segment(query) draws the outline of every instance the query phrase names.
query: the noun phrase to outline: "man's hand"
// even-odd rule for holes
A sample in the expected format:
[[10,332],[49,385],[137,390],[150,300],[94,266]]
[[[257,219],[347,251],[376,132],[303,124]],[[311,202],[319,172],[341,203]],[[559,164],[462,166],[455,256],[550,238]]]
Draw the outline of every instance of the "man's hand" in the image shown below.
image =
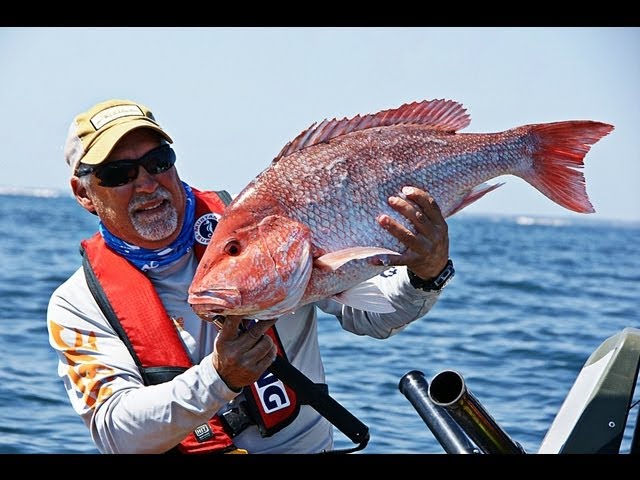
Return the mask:
[[[449,245],[448,226],[436,202],[424,191],[414,187],[404,187],[402,191],[406,199],[397,196],[389,197],[390,206],[409,220],[415,227],[417,234],[413,233],[399,222],[384,214],[380,215],[377,220],[380,225],[404,244],[408,249],[401,255],[387,255],[384,264],[389,266],[394,265],[405,265],[414,273],[425,280],[436,277],[446,265],[449,257]],[[374,263],[382,264],[381,258],[374,259]]]
[[231,390],[238,391],[243,387],[255,382],[271,364],[276,356],[277,348],[272,339],[264,334],[277,320],[263,320],[259,321],[246,331],[239,330],[243,316],[227,316],[214,342],[214,349],[212,357],[213,365],[219,375]]

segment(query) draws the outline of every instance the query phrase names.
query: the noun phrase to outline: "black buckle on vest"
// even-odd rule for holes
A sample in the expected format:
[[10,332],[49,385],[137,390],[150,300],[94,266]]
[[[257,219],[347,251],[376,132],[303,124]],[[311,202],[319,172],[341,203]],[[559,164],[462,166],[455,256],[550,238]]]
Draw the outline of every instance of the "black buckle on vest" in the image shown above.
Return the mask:
[[222,425],[228,435],[233,438],[239,434],[251,425],[257,424],[249,414],[243,401],[238,404],[238,406],[230,409],[220,415]]
[[[226,433],[232,438],[238,435],[248,427],[252,425],[257,425],[262,436],[265,437],[265,429],[255,418],[251,413],[250,409],[247,404],[246,400],[242,400],[237,406],[230,409],[219,415],[221,422]],[[328,385],[318,383],[317,385],[320,391],[327,395],[328,393]],[[300,398],[300,404],[307,404],[307,402]]]

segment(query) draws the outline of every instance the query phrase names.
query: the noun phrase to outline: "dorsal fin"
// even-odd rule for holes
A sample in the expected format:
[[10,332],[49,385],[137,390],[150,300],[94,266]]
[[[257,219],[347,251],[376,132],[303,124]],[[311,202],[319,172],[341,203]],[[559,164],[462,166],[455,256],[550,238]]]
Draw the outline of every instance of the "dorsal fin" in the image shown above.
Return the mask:
[[465,109],[460,103],[449,100],[439,99],[428,101],[416,102],[405,104],[400,107],[362,116],[358,115],[350,119],[344,118],[340,120],[334,119],[330,121],[326,120],[316,126],[316,122],[305,130],[283,148],[274,160],[275,161],[301,149],[327,141],[338,136],[369,128],[405,124],[412,124],[428,126],[441,131],[454,132],[468,126],[470,122],[470,118]]

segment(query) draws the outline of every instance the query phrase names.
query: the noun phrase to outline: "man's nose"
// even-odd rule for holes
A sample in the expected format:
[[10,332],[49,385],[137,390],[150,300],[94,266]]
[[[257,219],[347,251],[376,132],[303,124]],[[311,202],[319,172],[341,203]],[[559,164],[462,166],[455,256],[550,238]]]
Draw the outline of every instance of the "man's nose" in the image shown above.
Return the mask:
[[159,184],[156,179],[154,175],[148,173],[143,166],[139,166],[139,170],[137,178],[134,181],[136,191],[149,193],[154,192],[157,188]]

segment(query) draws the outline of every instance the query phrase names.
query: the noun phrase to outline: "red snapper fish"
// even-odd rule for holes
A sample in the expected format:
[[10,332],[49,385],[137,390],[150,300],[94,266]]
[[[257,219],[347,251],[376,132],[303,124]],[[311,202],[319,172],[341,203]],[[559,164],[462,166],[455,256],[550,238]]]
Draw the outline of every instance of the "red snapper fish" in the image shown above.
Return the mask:
[[377,223],[377,216],[384,213],[400,221],[415,233],[415,228],[387,204],[388,196],[399,196],[403,186],[415,186],[428,192],[438,204],[444,216],[449,217],[504,183],[486,184],[489,179],[508,174],[520,177],[556,203],[572,211],[583,213],[595,212],[586,194],[583,159],[593,144],[613,130],[613,125],[594,121],[580,120],[526,125],[496,133],[456,133],[469,125],[471,119],[461,104],[448,100],[433,100],[406,104],[396,109],[314,124],[285,146],[269,166],[247,185],[228,206],[215,229],[189,289],[188,302],[202,319],[211,320],[218,315],[243,315],[248,318],[269,319],[294,311],[297,307],[329,297],[348,306],[375,312],[392,312],[394,308],[370,279],[389,267],[371,264],[370,257],[401,253],[407,248]]

